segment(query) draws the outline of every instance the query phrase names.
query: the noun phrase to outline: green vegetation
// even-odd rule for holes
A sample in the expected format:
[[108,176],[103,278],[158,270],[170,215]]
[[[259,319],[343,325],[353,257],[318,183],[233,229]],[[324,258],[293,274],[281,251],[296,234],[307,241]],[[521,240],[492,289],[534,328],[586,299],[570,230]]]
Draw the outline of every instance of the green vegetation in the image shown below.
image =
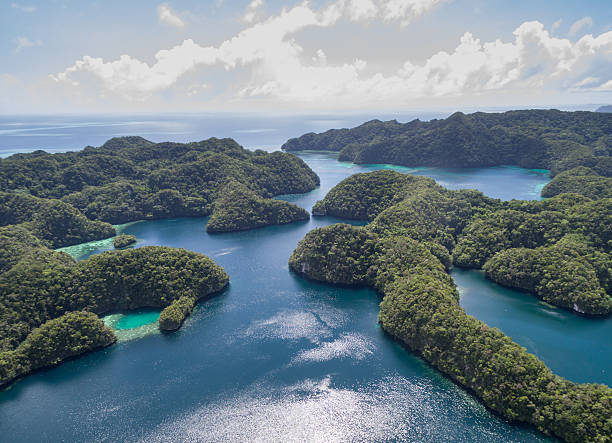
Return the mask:
[[[592,168],[596,175],[612,177],[612,115],[598,112],[564,112],[556,110],[524,110],[501,113],[476,113],[467,115],[458,112],[445,119],[426,122],[415,120],[402,125],[395,120],[386,122],[374,120],[351,129],[333,129],[320,134],[309,133],[286,142],[282,148],[287,151],[314,150],[339,151],[339,160],[364,164],[383,163],[410,166],[464,167],[482,167],[500,165],[515,165],[528,168],[549,168],[553,176],[565,171],[581,166]],[[584,190],[576,185],[576,180],[565,177],[559,185],[552,183],[544,196],[557,195],[556,189],[565,189],[559,192],[574,192],[583,193],[591,198],[610,197],[610,180],[590,178],[590,183]]]
[[208,232],[225,232],[245,230],[271,225],[284,224],[309,219],[309,215],[306,210],[288,202],[261,197],[239,182],[232,180],[221,188],[220,196],[215,202],[213,211],[206,228]]
[[[293,155],[280,152],[247,151],[231,139],[210,139],[195,143],[153,143],[139,137],[113,138],[98,148],[88,147],[78,152],[51,154],[41,151],[0,159],[0,327],[0,386],[28,372],[113,342],[115,337],[105,329],[95,315],[147,307],[164,308],[160,325],[165,330],[177,330],[199,299],[222,289],[228,282],[228,275],[209,258],[188,251],[153,247],[113,251],[76,263],[67,255],[50,249],[116,236],[116,231],[111,224],[144,219],[207,215],[212,213],[210,230],[235,230],[308,219],[308,213],[295,205],[270,199],[275,195],[307,192],[319,185],[319,178],[302,160]],[[115,248],[120,249],[134,243],[134,236],[120,235],[113,240]]]
[[607,441],[612,433],[612,389],[602,385],[573,383],[556,376],[539,360],[499,331],[466,314],[459,304],[458,292],[443,263],[437,258],[431,245],[407,237],[373,233],[370,228],[339,224],[310,231],[289,258],[290,269],[313,279],[333,283],[363,285],[373,287],[383,295],[379,316],[379,320],[383,329],[410,349],[420,355],[433,366],[472,392],[489,408],[510,420],[528,423],[546,433],[570,441]]
[[[139,137],[113,138],[99,148],[87,147],[83,151],[54,154],[38,151],[27,154],[17,154],[0,161],[0,188],[14,195],[20,193],[47,199],[57,198],[75,207],[91,220],[100,220],[116,224],[137,220],[210,215],[226,181],[232,179],[243,184],[260,197],[267,198],[282,194],[307,192],[319,185],[319,177],[297,156],[280,152],[270,153],[259,150],[252,152],[243,148],[231,139],[210,139],[193,143],[153,143]],[[37,214],[38,210],[27,197],[20,198],[20,212],[8,211],[10,220],[5,223],[21,223],[22,213]],[[0,209],[0,220],[3,213]]]
[[74,207],[60,200],[38,198],[27,194],[0,192],[0,226],[17,225],[29,231],[49,247],[57,248],[115,236],[115,230],[113,226],[107,223],[95,220],[90,220]]
[[195,304],[195,299],[187,296],[182,296],[174,301],[161,312],[159,319],[159,328],[163,331],[169,332],[174,331],[180,328],[186,317],[190,315],[194,308]]
[[[532,249],[522,248],[507,249],[496,254],[484,264],[484,269],[488,278],[502,285],[536,293],[540,297],[546,302],[572,310],[583,314],[596,315],[606,314],[612,311],[612,300],[600,282],[596,270],[591,261],[569,245],[563,244],[556,244],[552,246]],[[606,262],[606,271],[612,264],[610,254],[601,254]],[[604,277],[609,282],[609,270]]]
[[113,241],[113,245],[115,249],[119,249],[124,248],[133,244],[136,243],[137,239],[134,235],[122,234],[116,237],[115,237]]
[[57,318],[48,321],[32,331],[16,349],[0,353],[0,386],[8,383],[13,380],[34,370],[55,365],[69,358],[110,345],[116,341],[116,337],[111,329],[105,326],[102,320],[92,313],[75,311],[67,313]]
[[[0,275],[0,362],[8,361],[7,367],[14,367],[16,356],[37,327],[42,329],[47,341],[61,336],[52,331],[65,323],[52,321],[72,312],[87,311],[100,315],[112,312],[131,310],[147,307],[164,308],[181,298],[188,298],[194,301],[219,291],[227,285],[229,278],[225,272],[209,258],[199,254],[183,250],[164,247],[148,247],[106,252],[77,263],[66,254],[57,252],[42,247],[26,252],[12,268]],[[19,365],[23,370],[6,370],[0,379],[0,385],[8,384],[14,377],[10,374],[22,374],[39,366],[19,356]],[[50,345],[51,355],[43,359],[48,364],[53,364],[53,349],[64,349],[62,342]],[[95,344],[100,342],[93,335],[89,341]],[[57,361],[64,359],[61,352]],[[69,349],[82,349],[74,346]],[[82,350],[90,349],[83,345]]]
[[574,193],[563,193],[544,201],[498,201],[471,190],[449,191],[422,177],[407,177],[395,172],[379,171],[353,175],[336,186],[312,210],[317,215],[332,215],[371,221],[365,228],[339,224],[311,231],[300,243],[289,259],[290,269],[315,280],[339,284],[371,286],[383,295],[379,317],[383,329],[455,381],[475,394],[486,406],[510,420],[529,423],[546,433],[570,441],[607,441],[612,433],[612,390],[604,385],[575,384],[556,376],[540,361],[499,331],[466,314],[460,306],[457,288],[447,272],[452,265],[485,269],[487,277],[503,285],[532,292],[547,302],[585,315],[606,315],[612,312],[612,222],[612,200],[598,193],[596,200]]
[[23,256],[32,251],[44,247],[43,243],[28,230],[21,225],[10,225],[12,226],[0,227],[0,273],[4,272],[12,268]]
[[386,170],[372,172],[364,181],[364,174],[355,174],[342,181],[328,192],[324,199],[316,203],[312,210],[314,215],[327,215],[351,219],[364,220],[372,220],[385,209],[401,201],[407,194],[416,190],[425,188],[436,189],[440,188],[433,179],[402,174]]
[[600,175],[593,169],[582,166],[578,166],[569,170],[562,172],[553,178],[542,190],[542,196],[549,198],[564,193],[577,193],[593,199],[602,198],[612,198],[612,178]]
[[[370,173],[353,175],[335,186],[323,200],[316,203],[313,212],[344,217],[370,220],[367,231],[385,237],[405,236],[437,247],[430,249],[448,268],[453,265],[481,269],[498,254],[516,248],[546,248],[539,253],[538,270],[533,269],[530,276],[531,284],[527,285],[522,282],[524,270],[515,265],[502,265],[502,261],[495,261],[498,270],[491,264],[486,276],[505,285],[523,289],[533,292],[547,302],[582,314],[595,315],[606,315],[612,311],[610,296],[610,254],[612,250],[612,199],[593,200],[577,194],[562,194],[546,201],[516,201],[504,202],[486,197],[480,192],[469,190],[452,191],[443,188],[430,179],[422,177],[407,176],[391,171],[378,171]],[[594,278],[587,286],[582,285],[585,275]],[[555,267],[554,272],[545,271],[551,267]]]

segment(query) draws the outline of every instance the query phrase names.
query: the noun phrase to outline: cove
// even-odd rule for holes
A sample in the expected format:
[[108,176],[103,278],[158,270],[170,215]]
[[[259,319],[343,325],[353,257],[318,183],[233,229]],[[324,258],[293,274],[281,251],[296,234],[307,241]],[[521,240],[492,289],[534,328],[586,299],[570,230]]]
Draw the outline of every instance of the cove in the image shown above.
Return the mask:
[[[479,402],[387,337],[377,324],[379,296],[372,290],[341,288],[306,281],[288,272],[287,260],[295,245],[309,230],[342,220],[325,217],[298,223],[235,233],[210,235],[205,232],[206,218],[163,220],[132,223],[123,232],[137,236],[138,244],[182,247],[209,255],[231,275],[230,287],[223,293],[202,303],[176,334],[150,333],[25,378],[0,394],[0,430],[7,441],[67,440],[152,441],[203,440],[333,440],[482,441],[548,441],[540,433],[506,422],[487,411]],[[518,321],[512,330],[505,320],[527,318],[530,311],[540,309],[536,298],[497,287],[471,271],[458,271],[453,274],[462,290],[462,303],[469,313],[501,329],[519,342],[519,332],[534,342],[533,349],[555,372],[572,379],[587,365],[595,370],[609,367],[603,351],[592,351],[586,363],[582,344],[570,345],[561,353],[540,354],[546,343],[538,329],[525,329]],[[536,198],[535,189],[549,179],[545,173],[505,167],[468,171],[421,168],[403,171],[431,176],[450,187],[475,187],[492,196],[506,198]],[[322,186],[308,194],[281,197],[308,209],[334,185],[349,175],[388,166],[339,164],[330,154],[309,153],[301,155],[321,177]],[[563,345],[579,331],[593,343],[605,343],[610,329],[594,330],[586,320],[569,315],[562,321],[549,323],[550,335]],[[78,254],[80,259],[104,249],[86,244]],[[511,300],[529,301],[534,305],[516,306]]]
[[125,315],[118,321],[116,325],[116,329],[123,330],[138,327],[157,322],[158,321],[160,312],[158,311],[141,310]]
[[104,316],[103,320],[105,324],[113,329],[118,340],[118,342],[122,342],[142,338],[149,335],[160,333],[158,323],[160,310],[144,309],[129,312],[112,314]]

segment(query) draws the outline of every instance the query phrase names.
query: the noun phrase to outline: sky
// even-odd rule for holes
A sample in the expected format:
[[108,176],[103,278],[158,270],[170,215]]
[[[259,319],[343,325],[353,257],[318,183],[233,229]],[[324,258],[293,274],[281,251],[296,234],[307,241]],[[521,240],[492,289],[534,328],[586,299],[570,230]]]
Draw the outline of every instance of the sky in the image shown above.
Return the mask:
[[0,114],[159,112],[342,112],[503,107],[545,107],[612,103],[612,0],[323,0],[319,1],[231,0],[179,0],[164,2],[145,0],[14,0],[0,0]]

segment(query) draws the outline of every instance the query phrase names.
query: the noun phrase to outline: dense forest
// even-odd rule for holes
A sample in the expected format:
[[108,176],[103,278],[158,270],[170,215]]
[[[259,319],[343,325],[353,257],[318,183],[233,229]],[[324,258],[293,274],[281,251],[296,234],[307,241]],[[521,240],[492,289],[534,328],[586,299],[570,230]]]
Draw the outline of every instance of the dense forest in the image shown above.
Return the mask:
[[452,256],[450,262],[438,253],[444,264],[478,269],[484,268],[489,278],[504,285],[533,292],[545,301],[581,314],[606,315],[612,312],[612,215],[612,198],[592,199],[576,194],[562,194],[544,201],[503,201],[489,198],[474,190],[448,191],[429,178],[405,175],[392,171],[384,170],[370,173],[356,174],[342,181],[314,206],[313,214],[334,216],[372,221],[367,227],[368,231],[385,237],[406,236],[418,241],[438,244]]
[[51,248],[57,248],[111,237],[116,234],[115,228],[108,223],[97,220],[91,220],[86,217],[78,210],[69,204],[60,200],[40,198],[21,193],[0,192],[0,227],[11,225],[27,231]]
[[163,331],[171,332],[180,328],[187,316],[191,314],[195,306],[195,298],[187,296],[182,296],[179,298],[174,300],[172,303],[162,310],[159,319],[159,328]]
[[[556,110],[525,110],[500,113],[487,113],[479,112],[468,115],[458,112],[445,119],[424,122],[417,120],[402,124],[394,120],[385,122],[373,120],[351,129],[334,129],[319,134],[309,133],[287,141],[282,148],[287,151],[316,150],[339,151],[339,160],[365,164],[382,163],[411,166],[462,167],[481,167],[501,165],[513,165],[529,168],[550,169],[553,177],[565,171],[571,172],[553,180],[542,195],[549,197],[565,192],[578,192],[591,198],[610,197],[610,178],[612,174],[612,114],[597,112],[564,112]],[[574,178],[577,174],[589,176],[589,184],[582,190]],[[588,174],[582,169],[574,170],[580,166],[591,169]]]
[[113,245],[115,249],[121,249],[134,244],[137,240],[135,236],[126,234],[123,234],[119,235],[113,239]]
[[220,197],[215,201],[212,215],[207,223],[206,230],[210,232],[228,232],[252,229],[265,226],[291,223],[297,221],[308,220],[310,216],[306,210],[288,202],[261,197],[240,182],[232,180],[221,188]]
[[591,442],[606,441],[612,433],[612,389],[603,385],[573,383],[555,375],[538,359],[501,332],[470,316],[459,305],[459,294],[443,262],[450,257],[446,249],[435,242],[417,241],[405,235],[379,234],[366,227],[354,227],[342,223],[310,231],[290,256],[289,265],[292,270],[314,280],[340,284],[371,286],[383,295],[378,318],[383,329],[436,368],[472,392],[489,408],[509,420],[529,423],[545,433],[573,442],[584,441]]
[[[58,199],[74,207],[91,220],[99,220],[114,224],[137,220],[209,215],[213,212],[214,202],[229,179],[240,182],[261,197],[266,198],[283,194],[308,192],[320,184],[318,176],[297,156],[280,152],[269,153],[259,150],[253,152],[243,148],[231,139],[212,139],[191,143],[153,143],[139,137],[113,138],[99,148],[87,147],[81,151],[53,154],[38,151],[27,154],[18,154],[0,160],[0,188],[11,195],[19,194],[48,199]],[[32,208],[25,202],[19,202],[20,215],[11,215],[12,211],[5,212],[9,217],[26,219]]]
[[69,255],[42,247],[28,247],[16,264],[0,275],[0,385],[4,385],[34,369],[55,364],[64,359],[115,342],[114,334],[104,326],[98,315],[147,307],[162,308],[173,306],[175,301],[180,300],[180,306],[191,303],[190,311],[197,300],[221,290],[228,284],[229,276],[207,256],[184,250],[164,247],[147,247],[106,252],[76,263]]

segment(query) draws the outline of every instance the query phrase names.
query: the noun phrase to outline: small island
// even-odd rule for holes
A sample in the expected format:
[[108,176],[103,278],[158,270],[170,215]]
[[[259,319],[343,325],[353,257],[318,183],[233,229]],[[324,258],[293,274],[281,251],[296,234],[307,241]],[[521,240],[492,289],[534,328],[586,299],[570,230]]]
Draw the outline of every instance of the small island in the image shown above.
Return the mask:
[[306,210],[288,202],[260,197],[242,183],[231,180],[221,190],[221,194],[215,203],[212,215],[209,220],[206,229],[209,233],[227,232],[247,230],[272,225],[278,225],[307,220],[311,217]]
[[121,249],[134,244],[137,240],[135,236],[126,234],[122,234],[116,237],[115,237],[113,241],[113,245],[115,249]]
[[182,296],[174,301],[161,312],[159,319],[159,329],[165,332],[172,332],[178,330],[182,325],[187,316],[191,314],[195,305],[195,301],[193,298],[186,296]]
[[[0,276],[0,305],[2,309],[2,327],[0,331],[0,387],[35,369],[56,364],[68,358],[112,343],[117,339],[98,317],[111,313],[146,308],[165,308],[180,300],[173,309],[195,304],[199,300],[219,292],[228,284],[229,278],[225,271],[204,255],[180,249],[165,247],[147,247],[104,252],[77,263],[67,254],[49,250],[43,246],[25,251],[17,263]],[[177,330],[183,320],[179,320],[172,329]],[[173,318],[169,311],[163,316]]]

